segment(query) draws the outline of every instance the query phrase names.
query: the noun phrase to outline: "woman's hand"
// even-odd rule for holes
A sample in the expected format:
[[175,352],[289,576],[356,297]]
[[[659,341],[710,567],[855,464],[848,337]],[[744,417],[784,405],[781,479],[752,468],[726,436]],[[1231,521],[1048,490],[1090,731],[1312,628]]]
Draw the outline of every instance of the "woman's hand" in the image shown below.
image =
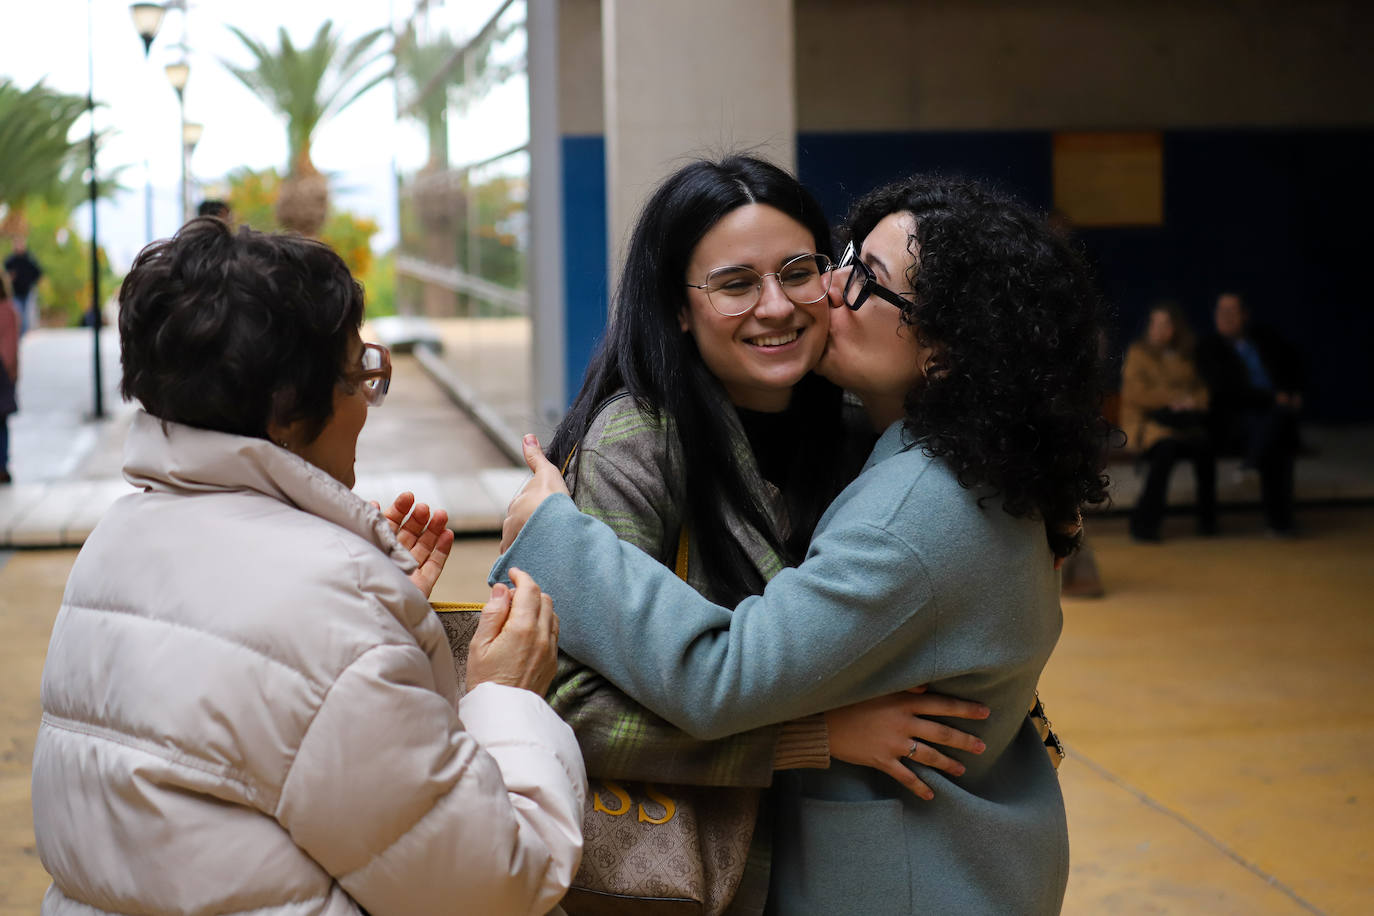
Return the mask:
[[488,681],[530,690],[542,696],[546,692],[556,672],[558,620],[553,611],[552,598],[544,593],[529,575],[512,566],[510,576],[515,586],[514,591],[499,583],[494,586],[470,645],[466,673],[466,683],[469,691],[480,683]]
[[503,554],[508,549],[539,505],[550,496],[561,493],[565,495],[569,492],[560,472],[543,454],[538,441],[534,435],[526,434],[522,441],[524,458],[533,475],[516,494],[509,505],[507,516],[503,523],[500,550]]
[[432,510],[427,504],[417,503],[414,494],[407,491],[400,494],[384,514],[401,544],[411,553],[419,566],[408,576],[428,599],[443,569],[454,541],[454,533],[447,529],[448,514],[444,509]]
[[974,736],[922,717],[935,716],[984,720],[991,712],[985,705],[938,694],[927,694],[922,686],[828,711],[825,715],[832,758],[884,771],[923,799],[930,800],[935,794],[902,760],[909,759],[958,777],[965,772],[964,765],[934,749],[931,745],[938,744],[978,754],[985,750],[984,742]]

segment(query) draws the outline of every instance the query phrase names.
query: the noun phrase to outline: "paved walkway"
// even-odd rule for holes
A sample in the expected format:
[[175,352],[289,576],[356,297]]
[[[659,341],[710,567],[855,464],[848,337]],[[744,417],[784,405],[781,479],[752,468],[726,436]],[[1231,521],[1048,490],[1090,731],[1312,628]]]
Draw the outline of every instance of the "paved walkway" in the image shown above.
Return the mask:
[[[118,398],[118,345],[112,329],[104,332],[102,347],[106,418],[92,421],[92,334],[88,331],[43,328],[24,337],[19,396],[22,410],[10,419],[13,485],[0,488],[0,547],[79,546],[111,503],[131,489],[120,474],[123,441],[135,409]],[[395,357],[392,384],[385,406],[371,412],[359,441],[355,492],[384,503],[405,489],[450,511],[451,527],[459,533],[498,531],[508,501],[528,472],[513,466],[508,453],[494,446],[483,431],[410,356]]]

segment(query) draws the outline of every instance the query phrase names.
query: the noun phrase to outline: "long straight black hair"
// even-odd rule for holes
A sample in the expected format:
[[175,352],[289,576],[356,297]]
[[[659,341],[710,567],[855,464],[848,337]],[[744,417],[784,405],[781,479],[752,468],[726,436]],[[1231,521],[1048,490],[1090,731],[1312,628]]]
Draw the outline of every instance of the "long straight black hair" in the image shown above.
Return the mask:
[[688,307],[686,270],[698,242],[723,217],[746,204],[767,204],[797,221],[813,235],[817,253],[833,256],[830,229],[819,204],[795,178],[776,166],[753,157],[737,155],[718,161],[694,160],[661,183],[638,216],[615,297],[612,322],[591,361],[581,389],[549,445],[548,458],[560,467],[588,430],[599,408],[615,393],[624,388],[646,413],[671,420],[684,456],[685,521],[696,534],[698,558],[711,572],[718,599],[729,604],[762,591],[764,583],[742,546],[726,533],[726,506],[763,533],[789,566],[800,561],[820,515],[845,482],[845,450],[840,389],[811,372],[795,387],[789,409],[804,417],[802,446],[795,449],[782,484],[783,510],[779,525],[746,485],[726,418],[714,411],[708,392],[722,390],[704,363],[692,336],[680,328],[680,314]]

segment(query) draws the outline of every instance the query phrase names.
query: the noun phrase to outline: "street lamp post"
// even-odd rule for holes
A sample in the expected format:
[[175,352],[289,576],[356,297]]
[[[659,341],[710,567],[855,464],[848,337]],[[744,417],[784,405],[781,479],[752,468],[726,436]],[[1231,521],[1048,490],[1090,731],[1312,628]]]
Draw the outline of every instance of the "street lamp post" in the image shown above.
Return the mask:
[[130,10],[136,30],[144,43],[145,55],[145,60],[149,53],[151,45],[159,30],[165,13],[165,8],[162,4],[147,2],[131,3]]
[[90,317],[93,330],[93,371],[94,379],[93,418],[98,420],[104,418],[100,342],[101,317],[100,308],[100,282],[98,253],[97,206],[96,134],[94,92],[94,45],[92,0],[88,0],[88,93],[87,106],[89,117],[88,131],[89,198],[91,214],[90,261],[91,275],[91,296]]
[[185,136],[187,124],[185,110],[184,90],[189,79],[190,67],[188,62],[184,59],[165,66],[165,71],[169,81],[176,92],[178,99],[182,137],[181,204],[183,224],[190,216],[187,165],[187,156],[185,150]]
[[[165,7],[156,3],[134,3],[129,7],[136,31],[143,42],[146,62],[149,56],[151,46],[159,30],[165,14]],[[149,160],[145,152],[144,164],[145,180],[145,216],[146,242],[151,243],[154,237],[153,218],[153,196],[151,174]]]
[[187,210],[186,219],[190,219],[191,215],[189,208],[190,162],[196,146],[200,140],[204,129],[202,124],[194,122],[183,122],[182,131],[183,155],[183,192],[184,206]]

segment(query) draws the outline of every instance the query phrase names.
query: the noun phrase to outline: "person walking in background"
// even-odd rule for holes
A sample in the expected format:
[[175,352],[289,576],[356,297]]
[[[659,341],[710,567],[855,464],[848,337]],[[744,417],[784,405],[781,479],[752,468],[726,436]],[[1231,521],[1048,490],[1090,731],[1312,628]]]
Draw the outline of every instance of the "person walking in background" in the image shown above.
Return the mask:
[[139,254],[120,291],[121,394],[142,403],[126,437],[124,475],[138,489],[109,508],[84,544],[69,577],[42,674],[42,723],[34,746],[32,796],[37,853],[53,880],[42,913],[227,913],[408,916],[456,912],[542,916],[557,906],[579,864],[585,777],[575,737],[541,697],[554,674],[558,623],[549,598],[523,573],[491,594],[472,642],[462,696],[444,628],[426,600],[453,545],[443,512],[417,514],[399,526],[352,492],[358,435],[390,385],[387,350],[360,340],[364,293],[339,257],[322,243],[287,235],[267,235],[201,217]]
[[1186,459],[1192,463],[1195,476],[1198,532],[1207,536],[1217,532],[1216,503],[1216,458],[1206,427],[1208,392],[1194,364],[1194,338],[1180,309],[1174,303],[1164,302],[1151,307],[1143,336],[1128,347],[1122,367],[1121,425],[1127,436],[1127,444],[1140,450],[1147,467],[1146,483],[1129,520],[1130,535],[1137,541],[1155,542],[1160,540],[1160,526],[1166,503],[1168,481],[1175,463]]
[[37,295],[37,285],[43,274],[40,264],[28,250],[26,237],[16,236],[13,241],[13,250],[3,263],[12,285],[13,302],[19,314],[21,335],[38,324]]
[[14,306],[8,275],[0,275],[0,485],[11,483],[12,479],[9,469],[9,435],[8,424],[9,416],[17,411],[17,389],[19,362],[20,318]]
[[224,200],[210,198],[202,201],[197,208],[197,216],[204,217],[212,217],[223,221],[229,224],[233,225],[233,217],[232,210]]
[[1266,525],[1276,536],[1292,536],[1295,532],[1294,507],[1294,463],[1300,447],[1299,418],[1303,403],[1303,368],[1295,350],[1274,331],[1251,321],[1248,308],[1240,293],[1224,292],[1217,299],[1214,314],[1215,331],[1203,340],[1198,351],[1199,368],[1212,394],[1211,430],[1218,449],[1224,453],[1242,455],[1243,467],[1258,471]]

